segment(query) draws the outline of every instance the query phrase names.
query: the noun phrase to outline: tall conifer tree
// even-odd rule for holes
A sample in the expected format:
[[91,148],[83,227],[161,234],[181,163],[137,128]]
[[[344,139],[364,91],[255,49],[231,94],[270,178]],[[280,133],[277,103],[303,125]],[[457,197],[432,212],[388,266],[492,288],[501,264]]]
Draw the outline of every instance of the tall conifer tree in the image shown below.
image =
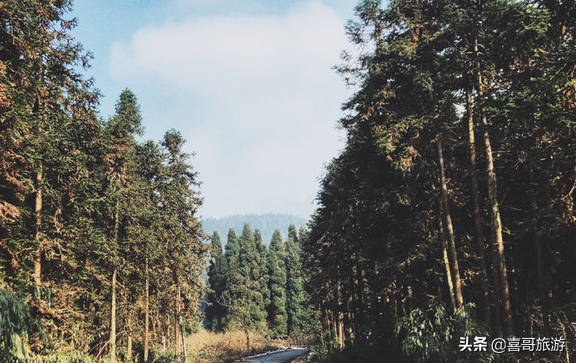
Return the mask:
[[286,256],[284,244],[279,230],[275,230],[272,237],[268,252],[267,260],[269,276],[270,303],[268,307],[268,317],[269,327],[274,337],[285,337],[288,331],[287,322],[286,299],[286,267],[285,260]]
[[288,232],[288,238],[285,244],[286,287],[287,330],[289,334],[299,331],[302,327],[302,307],[304,296],[302,274],[301,251],[295,226],[290,224]]
[[210,289],[212,290],[208,295],[208,303],[209,305],[206,310],[206,318],[212,331],[219,331],[223,330],[226,311],[226,307],[222,303],[222,296],[225,290],[226,285],[227,263],[226,256],[223,254],[222,247],[218,233],[215,231],[211,238],[211,259],[208,272]]

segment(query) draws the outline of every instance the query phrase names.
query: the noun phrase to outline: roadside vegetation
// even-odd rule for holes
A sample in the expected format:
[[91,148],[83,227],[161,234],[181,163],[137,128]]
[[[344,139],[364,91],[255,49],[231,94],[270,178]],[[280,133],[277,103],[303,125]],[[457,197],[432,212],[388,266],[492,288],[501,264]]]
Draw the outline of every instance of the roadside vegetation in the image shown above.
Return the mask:
[[247,350],[245,333],[242,331],[230,331],[219,333],[214,333],[206,330],[202,330],[188,336],[186,341],[191,352],[191,357],[190,362],[199,363],[224,362],[232,362],[247,356],[263,353],[268,351],[289,347],[289,340],[272,340],[263,336],[260,332],[254,331],[249,331],[251,344],[251,348]]

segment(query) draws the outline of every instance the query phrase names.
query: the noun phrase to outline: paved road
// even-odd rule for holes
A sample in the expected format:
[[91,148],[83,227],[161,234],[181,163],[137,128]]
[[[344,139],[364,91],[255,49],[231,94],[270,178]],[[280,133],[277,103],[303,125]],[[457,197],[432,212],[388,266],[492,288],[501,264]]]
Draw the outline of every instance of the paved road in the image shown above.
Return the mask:
[[269,353],[264,355],[247,358],[241,362],[254,363],[284,363],[289,362],[293,359],[299,356],[306,354],[308,350],[304,348],[291,348],[286,350],[278,352]]

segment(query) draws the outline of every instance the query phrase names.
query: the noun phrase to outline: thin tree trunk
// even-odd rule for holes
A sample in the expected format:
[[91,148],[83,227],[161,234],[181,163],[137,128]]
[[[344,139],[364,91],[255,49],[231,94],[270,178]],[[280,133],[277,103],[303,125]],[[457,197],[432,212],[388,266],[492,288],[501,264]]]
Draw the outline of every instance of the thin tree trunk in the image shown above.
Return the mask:
[[116,289],[117,269],[115,268],[112,275],[111,300],[111,311],[110,334],[110,343],[109,341],[110,349],[110,362],[115,363],[116,361]]
[[41,301],[41,287],[42,283],[41,279],[42,269],[42,254],[41,231],[42,215],[43,201],[42,186],[41,186],[43,179],[43,168],[41,164],[36,175],[36,185],[35,208],[35,230],[34,237],[36,244],[36,249],[34,255],[34,268],[33,277],[38,301]]
[[182,345],[184,357],[184,361],[186,362],[188,361],[187,350],[185,339],[184,323],[183,325],[182,322],[180,322],[181,332]]
[[343,305],[344,307],[341,297],[341,288],[340,284],[338,284],[337,293],[338,308],[337,317],[337,331],[338,341],[340,349],[343,349],[345,345],[344,328],[344,320]]
[[143,358],[145,363],[148,363],[149,349],[149,274],[148,257],[146,257],[145,265],[145,280],[146,278],[145,285],[145,314],[144,341],[144,349]]
[[356,280],[358,299],[358,313],[359,329],[357,333],[360,339],[364,340],[366,336],[365,332],[367,327],[365,310],[366,312],[365,303],[366,300],[364,295],[365,291],[365,287],[364,280],[365,279],[364,272],[362,265],[361,257],[357,253],[356,262]]
[[[451,271],[450,264],[448,257],[447,239],[444,225],[443,218],[440,218],[440,231],[439,238],[442,244],[443,258],[443,262],[445,269],[447,281],[451,303],[453,310],[456,310],[456,306],[454,288]],[[442,216],[443,214],[442,209],[440,204],[440,210]]]
[[175,300],[175,304],[174,325],[175,347],[175,351],[177,359],[179,359],[181,350],[180,347],[180,337],[179,316],[179,308],[180,292],[180,288],[178,285],[177,295],[176,293]]
[[345,345],[344,344],[344,330],[343,313],[341,312],[339,313],[338,326],[338,341],[340,349],[343,349]]
[[472,193],[473,209],[474,236],[480,266],[483,308],[483,315],[486,326],[490,326],[491,322],[489,288],[488,276],[484,250],[484,238],[482,230],[481,213],[479,198],[476,163],[475,133],[474,128],[472,97],[471,92],[468,90],[466,96],[468,119],[469,148],[470,150],[470,168]]
[[132,337],[131,332],[129,332],[127,338],[127,349],[126,358],[126,362],[132,362]]
[[[494,320],[494,325],[497,338],[503,336],[502,317],[502,298],[500,284],[500,276],[498,268],[498,258],[497,254],[493,250],[492,255],[492,267],[493,289],[493,301],[495,309],[494,310],[495,315]],[[491,245],[494,246],[496,245],[494,233],[491,233]]]
[[350,269],[348,276],[350,286],[351,298],[351,308],[352,316],[348,318],[350,322],[349,327],[349,334],[351,337],[351,341],[354,342],[355,340],[355,336],[359,330],[359,326],[360,320],[357,315],[358,309],[358,290],[354,291],[354,287],[356,287],[355,274],[356,276],[355,266],[353,262],[353,257],[352,253],[348,253],[348,261]]
[[328,303],[323,303],[324,312],[326,324],[328,335],[328,340],[332,342],[335,338],[335,331],[333,321],[333,312],[326,307]]
[[[328,334],[327,338],[330,343],[336,341],[337,339],[336,318],[335,312],[329,309],[330,308],[324,308],[326,309],[328,328]],[[329,305],[328,301],[325,303]]]
[[170,335],[171,335],[170,332],[171,327],[169,314],[166,314],[165,319],[165,335],[164,333],[165,340],[169,339]]
[[[483,135],[487,165],[486,172],[488,179],[488,198],[492,223],[491,222],[495,243],[495,252],[497,259],[497,267],[499,276],[502,301],[503,318],[507,336],[513,336],[513,328],[509,288],[505,258],[503,237],[502,232],[502,225],[497,197],[497,183],[490,137],[488,129],[488,123],[485,109],[482,103],[484,98],[484,87],[481,73],[477,71],[478,94],[480,101],[480,107],[482,123],[484,130]],[[476,52],[478,48],[476,43]]]
[[448,240],[448,249],[451,260],[451,265],[453,273],[456,308],[461,308],[463,305],[463,298],[461,288],[461,281],[458,262],[453,228],[449,206],[449,201],[444,169],[444,163],[441,140],[438,139],[437,143],[439,162],[441,187],[442,191],[443,214]]
[[246,347],[248,354],[250,351],[250,340],[249,331],[245,326],[244,331],[246,339]]

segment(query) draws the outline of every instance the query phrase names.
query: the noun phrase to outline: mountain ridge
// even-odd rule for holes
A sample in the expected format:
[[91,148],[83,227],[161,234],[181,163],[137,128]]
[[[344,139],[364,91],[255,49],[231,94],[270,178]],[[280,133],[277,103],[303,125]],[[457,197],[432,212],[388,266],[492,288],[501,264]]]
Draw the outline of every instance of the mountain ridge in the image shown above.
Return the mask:
[[267,245],[269,244],[273,233],[275,229],[279,229],[282,234],[283,238],[286,238],[289,224],[295,225],[297,229],[302,226],[305,226],[308,220],[301,216],[284,213],[278,213],[268,212],[270,213],[258,214],[253,213],[247,214],[238,214],[217,218],[202,218],[202,224],[203,230],[210,237],[214,231],[218,232],[223,245],[226,243],[229,228],[234,228],[237,235],[241,234],[244,223],[248,223],[252,230],[259,229],[262,236],[263,243]]

